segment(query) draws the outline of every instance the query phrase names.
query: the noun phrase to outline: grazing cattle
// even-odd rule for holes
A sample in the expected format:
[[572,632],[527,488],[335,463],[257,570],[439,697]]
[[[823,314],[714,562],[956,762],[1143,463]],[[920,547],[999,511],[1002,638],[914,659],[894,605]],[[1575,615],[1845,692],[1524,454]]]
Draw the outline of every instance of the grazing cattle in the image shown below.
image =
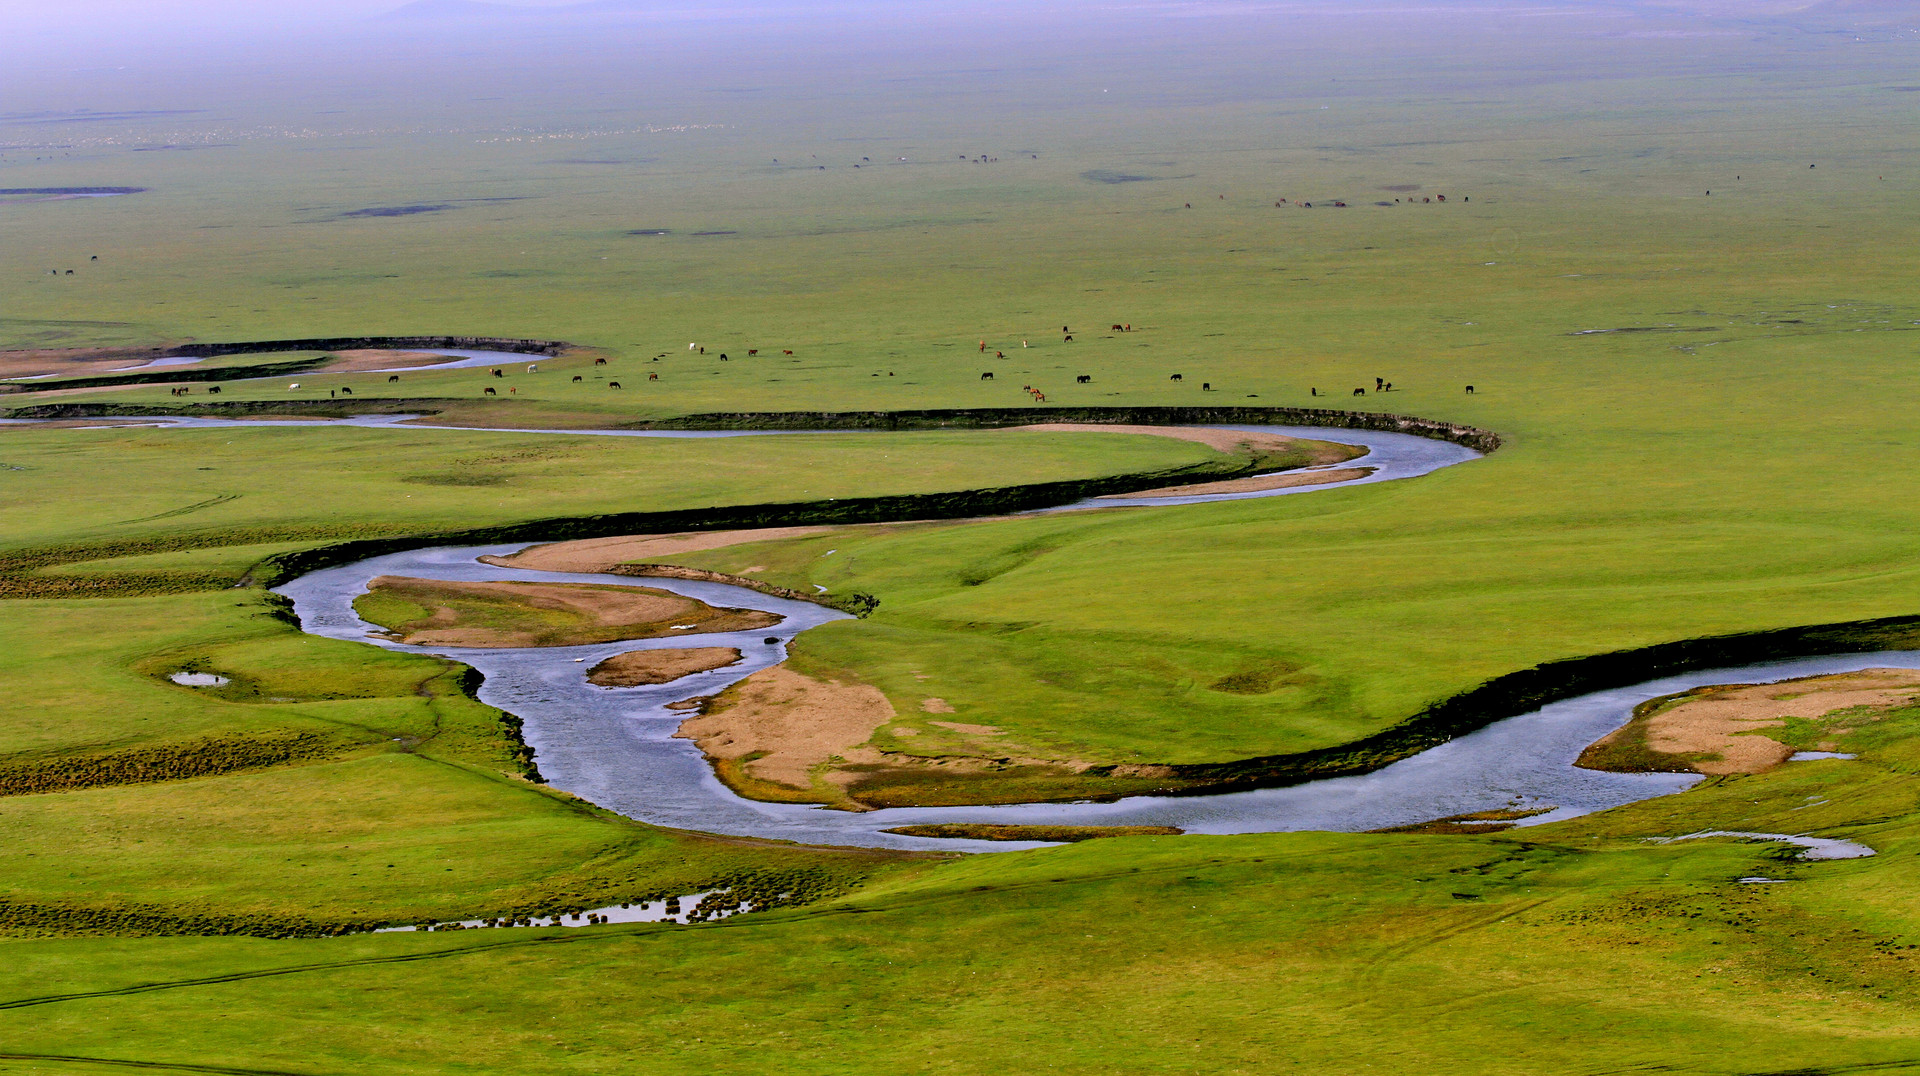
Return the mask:
[[698,349],[698,353],[702,355],[706,353],[703,346]]
[[1393,388],[1393,383],[1387,381],[1384,386],[1382,391],[1391,392]]
[[289,390],[298,389],[301,387],[301,383],[292,383],[288,386]]
[[389,375],[388,382],[389,384],[398,382],[400,378],[398,374]]
[[980,380],[990,380],[994,379],[994,374],[990,371],[986,372],[982,372],[980,376]]
[[1073,338],[1071,335],[1066,335],[1064,338],[1064,342],[1072,342]]
[[208,386],[207,392],[210,394],[220,394],[222,391],[222,387],[218,385]]
[[1310,387],[1310,397],[1317,397],[1317,388]]
[[607,365],[608,360],[604,358],[597,358],[594,362],[594,367]]
[[1089,384],[1092,376],[1083,374],[1076,377],[1076,383],[1081,384]]
[[90,257],[90,261],[98,261],[100,256],[94,255]]
[[483,391],[483,396],[497,396],[497,391],[494,387],[488,386]]
[[342,395],[353,395],[353,390],[349,387],[343,387],[339,390]]
[[1189,209],[1193,209],[1191,203],[1184,203],[1184,208]]
[[1034,400],[1037,402],[1046,402],[1046,396],[1042,393],[1036,391],[1033,395]]
[[611,389],[618,389],[622,388],[621,383],[615,381],[609,382],[608,387]]
[[978,346],[978,350],[983,353],[986,349],[987,345],[986,341],[980,340]]
[[1119,332],[1124,331],[1122,323],[1114,323],[1111,327],[1110,331]]
[[534,373],[538,372],[539,368],[537,364],[529,364],[526,368],[526,373]]
[[694,350],[698,347],[697,343],[690,342],[687,348],[691,351]]
[[1435,199],[1439,202],[1443,203],[1447,200],[1444,195],[1437,195]]
[[582,382],[584,378],[580,375],[574,375],[571,379],[572,382]]
[[783,355],[787,356],[791,356],[795,353],[791,350],[787,350],[783,349]]
[[1173,381],[1183,381],[1183,375],[1179,373],[1171,374],[1169,379]]
[[649,373],[649,381],[655,381],[659,380],[659,375],[656,373]]
[[1353,396],[1362,396],[1366,395],[1366,390],[1362,387],[1356,387],[1353,391]]
[[730,361],[726,353],[722,353],[718,356],[721,361]]
[[1070,328],[1064,324],[1061,330],[1063,334],[1070,333]]
[[1383,386],[1384,382],[1382,378],[1376,377],[1376,391],[1380,390]]
[[513,387],[509,389],[510,394],[517,394],[517,387]]
[[996,358],[1002,359],[1006,358],[1003,351],[996,351]]
[[1124,323],[1122,327],[1122,332],[1131,332],[1131,327],[1130,323]]
[[493,368],[490,372],[492,377],[500,378],[504,378],[504,371],[500,368]]
[[1466,385],[1465,388],[1465,394],[1475,394],[1475,387],[1472,385]]
[[758,352],[757,349],[749,349],[748,354],[750,357],[757,356]]
[[1202,391],[1212,391],[1211,383],[1206,382],[1202,382]]

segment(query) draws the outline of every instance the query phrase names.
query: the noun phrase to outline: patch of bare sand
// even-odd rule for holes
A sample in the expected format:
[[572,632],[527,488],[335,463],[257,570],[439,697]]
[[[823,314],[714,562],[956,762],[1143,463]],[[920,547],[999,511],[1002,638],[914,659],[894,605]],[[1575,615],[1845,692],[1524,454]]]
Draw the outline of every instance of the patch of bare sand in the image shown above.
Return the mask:
[[741,761],[740,768],[745,776],[799,790],[811,789],[814,768],[868,740],[876,730],[897,715],[884,694],[869,685],[816,680],[779,665],[754,673],[728,689],[709,706],[706,713],[684,720],[674,736],[693,740],[710,759]]
[[0,378],[13,378],[52,374],[68,376],[94,376],[122,371],[124,367],[141,365],[170,354],[165,348],[144,347],[140,348],[104,348],[36,349],[0,351]]
[[930,697],[922,700],[919,708],[925,713],[951,713],[955,712],[953,707],[943,699],[936,697]]
[[1293,471],[1270,475],[1168,487],[1122,494],[1105,495],[1100,498],[1117,500],[1182,496],[1213,495],[1252,492],[1345,482],[1372,474],[1374,468],[1363,468],[1345,468],[1323,471]]
[[576,573],[597,573],[625,563],[646,562],[679,554],[715,549],[750,542],[800,537],[830,531],[828,526],[789,527],[690,532],[660,535],[634,535],[570,541],[535,545],[510,556],[481,556],[480,560],[489,564],[535,570]]
[[729,647],[702,647],[632,651],[612,656],[594,665],[587,673],[588,682],[605,687],[627,687],[668,683],[686,676],[736,664],[742,657],[741,650]]
[[[1716,754],[1720,757],[1689,761],[1684,764],[1703,774],[1746,774],[1763,772],[1784,762],[1796,749],[1757,732],[1782,725],[1786,718],[1814,719],[1858,707],[1878,709],[1907,704],[1920,695],[1920,670],[1878,668],[1761,685],[1729,685],[1682,701],[1648,718],[1644,732],[1647,748],[1663,754]],[[1597,742],[1604,745],[1628,732],[1628,726]]]
[[[661,590],[613,585],[441,580],[380,576],[370,582],[370,592],[384,592],[431,610],[427,620],[392,626],[390,634],[409,644],[494,648],[577,645],[587,643],[756,629],[780,623],[779,615],[756,610],[722,608]],[[463,599],[484,603],[490,623],[473,623],[447,602]],[[515,623],[511,612],[516,605],[531,611],[522,623]],[[542,612],[561,614],[560,624],[538,614]]]

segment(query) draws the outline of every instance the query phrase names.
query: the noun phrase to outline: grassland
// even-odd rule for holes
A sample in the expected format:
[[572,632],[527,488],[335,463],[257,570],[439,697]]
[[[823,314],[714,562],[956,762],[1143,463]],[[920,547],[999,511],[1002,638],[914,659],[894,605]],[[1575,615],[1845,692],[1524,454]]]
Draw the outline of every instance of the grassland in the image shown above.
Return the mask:
[[[617,49],[539,67],[552,96],[488,104],[499,70],[450,62],[432,120],[309,116],[367,86],[307,92],[295,127],[263,96],[253,113],[60,127],[61,151],[0,146],[5,186],[144,185],[141,196],[0,206],[0,347],[28,348],[441,331],[570,340],[598,351],[497,380],[478,370],[227,383],[221,400],[433,398],[445,419],[492,426],[591,425],[708,411],[1021,405],[1028,382],[1060,404],[1325,403],[1402,411],[1499,430],[1502,452],[1419,480],[1228,505],[890,529],[699,554],[685,563],[879,595],[874,617],[810,632],[797,658],[878,684],[910,724],[928,695],[1038,754],[1123,761],[1211,760],[1345,742],[1488,677],[1550,659],[1718,632],[1916,612],[1913,242],[1909,43],[1872,27],[1639,13],[1628,19],[1532,18],[1471,41],[1416,13],[1352,37],[1309,19],[1238,36],[1203,18],[1117,45],[1072,26],[964,70],[885,50],[796,72],[772,36],[743,39],[723,87],[686,57],[646,70],[650,107],[682,128],[607,130]],[[909,861],[662,834],[527,782],[508,722],[467,697],[446,665],[297,635],[237,581],[261,555],[330,541],[561,515],[978,486],[1194,463],[1201,449],[1139,439],[965,433],[660,442],[402,430],[42,431],[0,430],[6,758],[113,776],[139,751],[202,767],[205,743],[319,746],[224,754],[190,776],[0,797],[5,885],[0,1064],[41,1072],[99,1071],[92,1059],[289,1072],[980,1071],[1826,1072],[1915,1070],[1912,718],[1852,733],[1859,761],[1802,763],[1575,821],[1493,835],[1142,836],[948,862]],[[576,906],[779,876],[815,903],[702,926],[271,939],[179,935],[317,933],[346,924]],[[1881,850],[1870,860],[1800,865],[1759,844],[1641,841],[1710,827],[1851,835]],[[179,405],[154,386],[5,398]],[[227,689],[186,689],[160,678],[187,666],[232,676]],[[892,749],[979,749],[957,733],[928,730]],[[553,60],[533,38],[515,63]]]

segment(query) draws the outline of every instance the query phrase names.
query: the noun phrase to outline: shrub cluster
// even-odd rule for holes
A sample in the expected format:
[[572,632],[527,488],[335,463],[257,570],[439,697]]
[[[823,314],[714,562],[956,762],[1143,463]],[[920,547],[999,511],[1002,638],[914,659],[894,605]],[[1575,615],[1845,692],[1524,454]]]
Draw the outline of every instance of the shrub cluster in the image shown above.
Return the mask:
[[295,732],[227,739],[212,738],[88,755],[72,755],[28,762],[0,764],[0,796],[66,791],[105,786],[195,778],[327,757],[336,754],[343,745],[312,732]]
[[246,936],[270,938],[311,938],[355,933],[386,925],[382,922],[324,921],[305,917],[259,913],[235,914],[204,914],[135,906],[114,908],[16,902],[0,897],[0,933],[17,936],[70,936],[74,935],[141,936],[166,935],[214,936]]

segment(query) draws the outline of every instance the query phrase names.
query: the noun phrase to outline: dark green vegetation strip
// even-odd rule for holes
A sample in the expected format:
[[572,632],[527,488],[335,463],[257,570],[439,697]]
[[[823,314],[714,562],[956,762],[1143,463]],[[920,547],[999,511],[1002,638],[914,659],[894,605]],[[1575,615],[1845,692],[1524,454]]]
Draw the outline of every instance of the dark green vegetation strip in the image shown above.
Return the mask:
[[349,746],[308,731],[271,735],[205,739],[104,753],[65,756],[41,761],[0,764],[0,795],[34,794],[113,785],[187,779],[330,757]]
[[666,420],[630,424],[635,429],[763,429],[774,430],[865,429],[895,430],[993,428],[1045,423],[1087,423],[1129,425],[1285,425],[1398,432],[1456,443],[1487,453],[1499,448],[1503,441],[1495,432],[1464,425],[1397,414],[1296,407],[1097,406],[1093,407],[931,409],[853,412],[739,412],[692,414]]
[[233,586],[242,581],[228,573],[185,570],[144,570],[67,575],[45,574],[44,569],[75,563],[220,547],[285,542],[317,541],[366,533],[372,526],[353,524],[234,528],[31,547],[0,553],[0,599],[120,597],[215,590]]

